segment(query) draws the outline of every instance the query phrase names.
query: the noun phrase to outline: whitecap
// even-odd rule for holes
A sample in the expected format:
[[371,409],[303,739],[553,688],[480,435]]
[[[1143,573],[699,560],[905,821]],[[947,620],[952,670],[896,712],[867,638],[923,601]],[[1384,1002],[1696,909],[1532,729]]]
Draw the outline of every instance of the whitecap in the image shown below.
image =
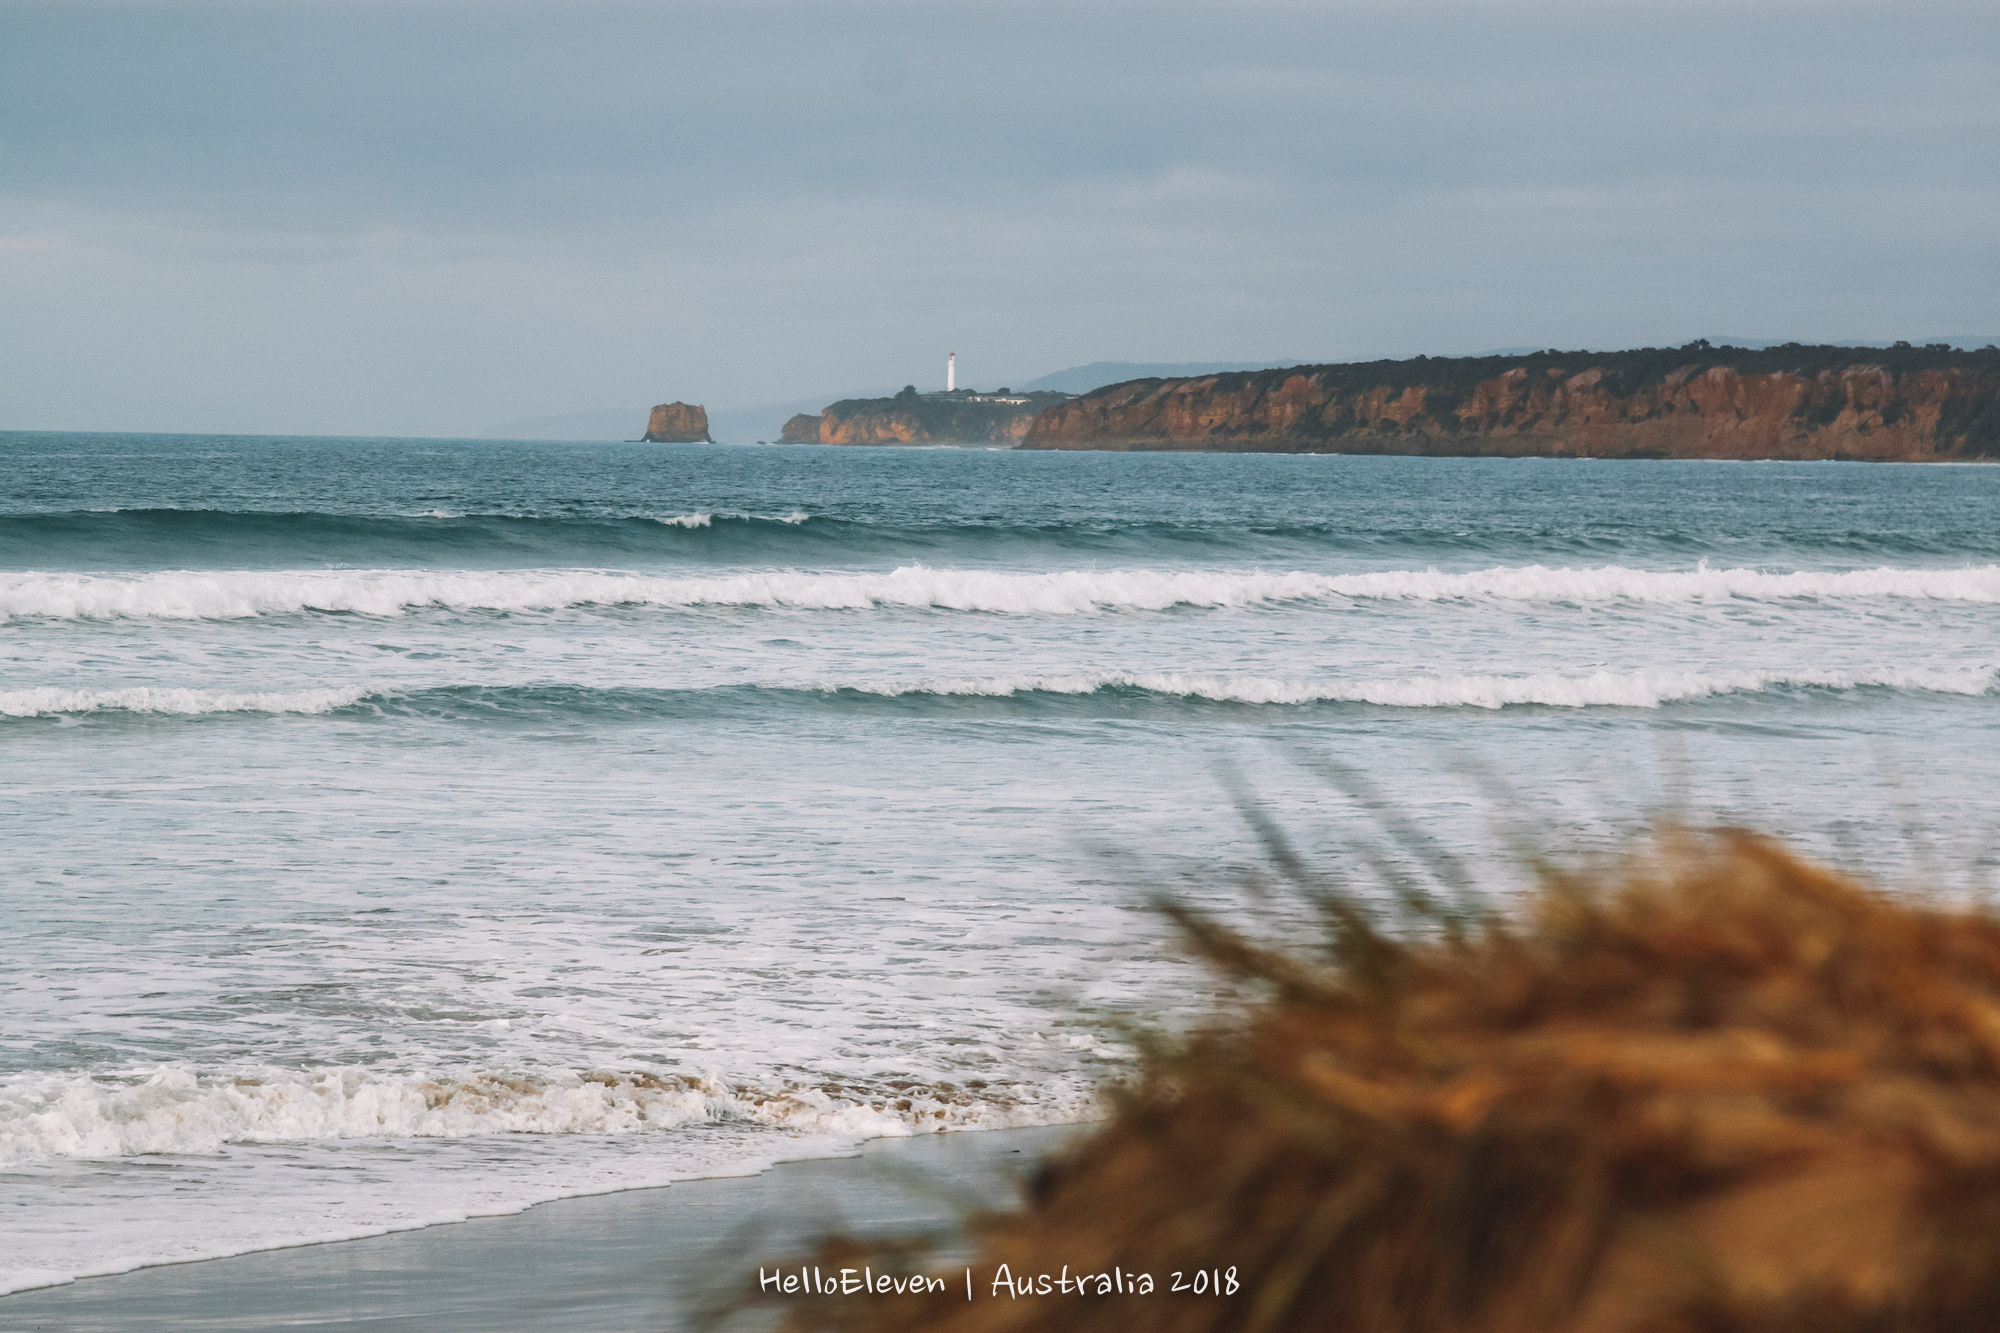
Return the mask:
[[376,570],[310,571],[166,571],[137,574],[28,573],[0,575],[0,617],[206,619],[332,610],[386,616],[421,607],[498,611],[548,610],[581,605],[730,606],[852,610],[910,608],[1030,615],[1076,615],[1174,608],[1237,608],[1288,602],[1451,601],[1684,604],[1793,600],[1910,599],[2000,604],[2000,566],[1777,573],[1742,568],[1651,571],[1609,566],[1595,568],[1501,567],[1476,572],[1394,571],[1353,574],[1244,571],[1079,570],[1033,573],[909,566],[882,573],[781,570],[698,576],[671,576],[585,569],[474,571]]
[[56,1159],[110,1159],[144,1155],[212,1153],[229,1144],[296,1143],[363,1138],[454,1139],[504,1133],[552,1135],[627,1135],[671,1130],[700,1122],[735,1121],[804,1133],[873,1137],[1073,1120],[1092,1115],[1095,1102],[1085,1090],[999,1083],[972,1091],[950,1084],[789,1083],[761,1086],[696,1075],[661,1076],[617,1071],[461,1071],[396,1075],[351,1066],[316,1070],[250,1069],[235,1074],[205,1075],[185,1066],[165,1065],[119,1077],[70,1074],[17,1075],[0,1084],[0,1165],[13,1166]]
[[1319,703],[1355,703],[1414,708],[1541,706],[1649,708],[1718,695],[1802,688],[1837,690],[1880,688],[1977,696],[1989,692],[1997,682],[1993,668],[1967,670],[1812,671],[1808,670],[1709,672],[1686,670],[1495,675],[1438,673],[1345,681],[1315,681],[1150,673],[1111,673],[1059,676],[1024,676],[823,686],[893,697],[916,695],[1007,697],[1027,693],[1085,695],[1123,687],[1162,695],[1230,703],[1292,705]]
[[40,687],[0,692],[0,717],[30,717],[92,713],[109,710],[135,713],[190,715],[246,712],[317,714],[352,705],[373,692],[365,687],[267,692],[235,692],[163,687],[137,687],[91,690]]

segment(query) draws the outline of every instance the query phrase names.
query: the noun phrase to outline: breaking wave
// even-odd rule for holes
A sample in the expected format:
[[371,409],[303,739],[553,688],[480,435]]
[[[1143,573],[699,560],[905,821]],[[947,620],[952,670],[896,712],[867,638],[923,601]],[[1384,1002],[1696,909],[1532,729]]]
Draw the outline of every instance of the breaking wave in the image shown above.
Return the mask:
[[116,711],[147,714],[198,715],[236,713],[324,713],[355,704],[372,693],[365,687],[277,692],[237,692],[158,687],[137,687],[103,690],[81,690],[43,687],[0,692],[0,717],[20,718]]
[[1065,677],[1033,676],[953,681],[930,681],[845,687],[857,693],[898,697],[932,695],[941,696],[1095,695],[1124,692],[1253,705],[1363,704],[1412,708],[1498,708],[1529,705],[1560,707],[1651,707],[1726,694],[1805,689],[1839,691],[1872,688],[1968,695],[1984,695],[1997,684],[1994,669],[1958,671],[1894,670],[1874,673],[1825,671],[1717,672],[1666,670],[1631,672],[1598,671],[1579,675],[1544,673],[1514,676],[1441,674],[1340,682],[1323,682],[1169,674],[1122,673]]
[[669,517],[655,517],[652,521],[665,526],[676,527],[692,530],[712,527],[717,519],[750,522],[773,522],[793,526],[801,525],[809,521],[810,515],[801,510],[795,510],[788,514],[782,515],[762,516],[742,514],[717,514],[710,512],[697,512]]
[[471,1072],[430,1077],[385,1075],[353,1067],[313,1071],[260,1069],[231,1076],[206,1077],[177,1065],[120,1078],[73,1075],[20,1075],[0,1084],[0,1167],[58,1159],[106,1159],[164,1153],[209,1153],[229,1144],[305,1142],[365,1138],[463,1138],[487,1134],[622,1135],[665,1131],[699,1123],[736,1122],[808,1133],[870,1137],[1079,1120],[1094,1114],[1095,1099],[1082,1082],[1040,1086],[1002,1081],[975,1086],[895,1080],[875,1083],[829,1081],[761,1087],[705,1077],[607,1071],[544,1073]]
[[310,612],[341,612],[390,616],[426,606],[464,611],[525,612],[580,606],[741,607],[834,610],[904,608],[1028,615],[1079,615],[1125,610],[1246,607],[1266,604],[1473,601],[1673,605],[1810,600],[1904,599],[2000,604],[2000,566],[1775,573],[1743,568],[1651,571],[1612,566],[1591,568],[1501,567],[1475,572],[1395,571],[1335,575],[1300,572],[1097,570],[1025,573],[907,566],[882,573],[778,571],[685,577],[596,570],[427,571],[423,570],[158,572],[138,574],[29,573],[0,575],[0,617],[221,619]]
[[425,717],[452,722],[562,716],[599,719],[713,716],[734,710],[760,715],[775,707],[915,710],[960,708],[980,703],[1030,708],[1147,708],[1369,706],[1426,709],[1498,709],[1517,706],[1651,708],[1727,695],[1815,691],[1835,693],[1867,689],[1966,696],[1982,696],[2000,684],[1994,668],[1954,670],[1894,669],[1872,671],[1786,670],[1701,671],[1668,669],[1507,675],[1435,673],[1361,679],[1293,679],[1139,672],[916,679],[799,681],[675,688],[572,685],[448,686],[403,690],[374,687],[259,693],[150,688],[96,691],[47,688],[0,692],[0,717],[27,718],[109,713],[184,715],[360,713],[380,717]]

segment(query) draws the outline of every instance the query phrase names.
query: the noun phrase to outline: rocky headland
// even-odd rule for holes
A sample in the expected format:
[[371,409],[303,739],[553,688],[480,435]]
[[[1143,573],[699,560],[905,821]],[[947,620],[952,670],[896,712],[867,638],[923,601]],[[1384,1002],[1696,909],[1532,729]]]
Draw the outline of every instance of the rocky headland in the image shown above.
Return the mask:
[[784,442],[847,445],[948,444],[1019,444],[1041,412],[1069,400],[1063,393],[1013,393],[1005,389],[987,395],[970,391],[922,394],[907,386],[900,394],[887,398],[841,400],[826,407],[817,418],[799,413],[784,425],[781,437]]
[[658,405],[652,408],[647,428],[642,439],[649,442],[710,442],[708,419],[704,406],[676,402]]
[[[1762,350],[1710,346],[1704,341],[1677,348],[1389,361],[1130,381],[1047,406],[1019,434],[1021,448],[1629,458],[1844,459],[1875,461],[1932,461],[2000,458],[2000,348],[1963,352],[1940,344],[1873,349],[1791,344]],[[838,403],[821,417],[822,438],[835,413]]]

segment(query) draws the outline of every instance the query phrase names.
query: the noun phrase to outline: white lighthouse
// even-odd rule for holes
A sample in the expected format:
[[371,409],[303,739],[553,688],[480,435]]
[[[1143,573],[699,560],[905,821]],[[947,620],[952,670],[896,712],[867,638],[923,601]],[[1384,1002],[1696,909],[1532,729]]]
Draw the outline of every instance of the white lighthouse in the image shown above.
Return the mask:
[[947,392],[955,392],[955,351],[948,354],[947,369]]

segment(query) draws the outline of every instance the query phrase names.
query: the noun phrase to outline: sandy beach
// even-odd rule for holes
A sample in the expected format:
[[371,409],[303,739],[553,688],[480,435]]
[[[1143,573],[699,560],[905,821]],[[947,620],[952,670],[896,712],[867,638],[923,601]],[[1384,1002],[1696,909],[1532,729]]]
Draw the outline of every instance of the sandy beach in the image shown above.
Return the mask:
[[813,1237],[833,1227],[864,1235],[945,1234],[965,1207],[1005,1205],[1038,1156],[1077,1130],[1070,1126],[871,1140],[855,1157],[785,1163],[756,1176],[715,1179],[552,1202],[517,1214],[364,1239],[159,1267],[0,1298],[0,1328],[10,1333],[100,1333],[338,1329],[345,1333],[422,1329],[427,1333],[513,1333],[562,1328],[568,1333],[626,1333],[683,1328],[705,1300],[759,1263],[795,1257]]

